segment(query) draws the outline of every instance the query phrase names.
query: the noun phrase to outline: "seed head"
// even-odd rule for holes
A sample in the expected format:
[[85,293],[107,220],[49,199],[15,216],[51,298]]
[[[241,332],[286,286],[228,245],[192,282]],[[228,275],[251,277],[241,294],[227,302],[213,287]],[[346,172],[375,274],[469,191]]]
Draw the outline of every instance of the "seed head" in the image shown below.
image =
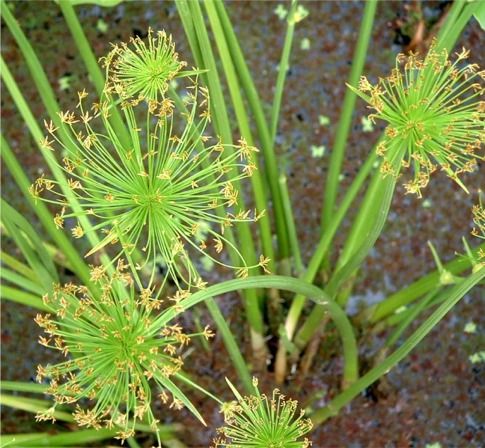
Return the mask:
[[271,398],[259,393],[256,381],[252,381],[257,394],[246,397],[242,397],[232,384],[226,379],[237,400],[223,405],[220,412],[224,414],[225,426],[218,429],[220,435],[214,442],[214,447],[239,448],[246,447],[259,448],[305,448],[311,446],[311,442],[307,439],[300,439],[312,429],[311,420],[303,418],[304,410],[297,415],[297,402],[293,400],[288,400],[275,389]]
[[[170,309],[154,316],[151,310],[159,308],[158,301],[151,297],[151,291],[143,290],[139,295],[135,294],[131,277],[125,271],[126,265],[120,261],[115,272],[110,278],[98,268],[93,274],[98,292],[94,295],[85,287],[70,283],[63,286],[56,285],[53,294],[44,296],[44,303],[52,309],[52,314],[38,315],[35,320],[47,335],[39,337],[41,344],[59,351],[66,357],[66,361],[53,365],[37,367],[37,379],[40,383],[47,379],[51,382],[47,392],[54,397],[55,405],[47,411],[38,415],[37,420],[53,419],[53,411],[58,404],[78,403],[74,415],[76,422],[81,426],[119,428],[119,438],[125,439],[133,434],[136,422],[147,422],[157,431],[157,421],[151,409],[152,385],[156,386],[166,398],[166,402],[177,409],[183,403],[203,422],[202,418],[174,382],[183,363],[180,354],[193,335],[186,335],[178,324],[169,324],[170,318],[164,318],[164,312],[177,313]],[[88,399],[92,404],[89,409],[85,409],[84,403]]]
[[480,99],[484,91],[482,83],[485,78],[485,71],[479,71],[476,64],[463,64],[470,53],[463,49],[457,56],[455,62],[450,61],[446,50],[438,50],[434,42],[424,60],[412,52],[407,58],[402,54],[398,55],[395,67],[387,78],[380,78],[376,85],[372,85],[365,76],[361,78],[358,89],[348,86],[366,101],[375,112],[368,117],[372,120],[381,119],[388,123],[384,139],[377,147],[377,153],[385,159],[381,166],[383,173],[397,176],[402,168],[412,167],[413,179],[405,185],[407,192],[421,195],[421,189],[427,186],[430,174],[439,168],[467,191],[465,187],[458,177],[461,173],[474,171],[478,160],[483,160],[484,156],[480,152],[485,136],[484,132],[485,102]]

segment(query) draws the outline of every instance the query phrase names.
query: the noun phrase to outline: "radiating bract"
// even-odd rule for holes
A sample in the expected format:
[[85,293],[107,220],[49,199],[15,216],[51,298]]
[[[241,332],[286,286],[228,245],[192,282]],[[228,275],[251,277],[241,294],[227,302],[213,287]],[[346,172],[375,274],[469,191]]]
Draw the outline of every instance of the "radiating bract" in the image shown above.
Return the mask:
[[[228,145],[205,134],[210,117],[208,91],[200,86],[195,78],[188,87],[184,99],[185,112],[175,111],[173,102],[168,99],[144,101],[142,97],[128,98],[123,94],[124,84],[108,84],[102,101],[88,110],[84,107],[85,91],[79,93],[78,113],[64,112],[60,114],[63,126],[73,137],[68,145],[58,137],[58,131],[51,122],[45,125],[51,137],[46,137],[43,143],[44,150],[53,150],[57,146],[64,151],[62,167],[68,176],[70,188],[81,205],[84,214],[95,220],[94,229],[102,231],[105,235],[100,243],[91,249],[88,256],[109,244],[120,243],[125,256],[129,258],[135,248],[142,249],[142,257],[153,266],[152,279],[157,261],[161,259],[171,277],[178,286],[199,285],[201,281],[188,252],[199,253],[224,266],[223,261],[215,258],[226,246],[238,256],[240,263],[236,268],[239,276],[245,276],[249,268],[238,250],[224,233],[235,222],[256,220],[259,214],[238,208],[238,181],[251,175],[255,167],[252,159],[255,148],[240,140],[238,146]],[[43,195],[43,199],[60,205],[62,209],[55,219],[56,225],[62,227],[66,218],[77,218],[76,214],[68,212],[69,205],[63,193],[56,188],[56,181],[41,176],[30,188],[35,197],[50,190],[51,195]],[[120,98],[129,136],[128,143],[122,141],[111,121],[112,108],[116,98]],[[70,230],[78,239],[84,235],[84,229],[79,224]],[[136,119],[140,110],[144,116],[144,120]]]
[[[35,320],[47,335],[40,337],[40,344],[60,351],[68,360],[53,365],[37,366],[37,380],[41,382],[48,378],[50,384],[47,392],[55,397],[55,405],[37,416],[37,420],[55,420],[54,413],[57,406],[66,403],[78,403],[73,417],[80,426],[119,428],[119,438],[125,439],[133,435],[136,422],[148,422],[156,433],[158,421],[151,410],[153,384],[157,387],[162,401],[177,409],[185,406],[203,422],[202,417],[174,382],[183,363],[180,353],[194,335],[186,335],[178,324],[171,323],[173,317],[183,310],[183,296],[177,295],[173,306],[155,314],[152,310],[159,310],[161,302],[151,296],[151,290],[142,290],[139,294],[135,293],[131,276],[125,272],[127,267],[119,260],[114,274],[108,276],[103,267],[92,268],[92,279],[99,292],[93,294],[87,287],[70,284],[55,287],[53,294],[44,296],[44,303],[52,309],[52,313],[44,315],[38,314]],[[201,335],[208,338],[213,335],[207,327]],[[85,410],[86,400],[94,403]]]
[[304,418],[304,410],[297,414],[297,404],[295,400],[286,399],[276,388],[271,397],[259,393],[257,380],[253,378],[253,384],[255,391],[255,395],[242,397],[234,386],[226,379],[237,400],[223,405],[221,411],[224,415],[225,426],[217,430],[222,435],[214,441],[214,447],[239,448],[247,447],[258,448],[308,448],[312,443],[306,438],[302,440],[302,437],[312,429],[312,424],[310,420]]
[[384,158],[381,168],[382,173],[398,176],[402,166],[406,168],[412,165],[413,179],[405,185],[407,192],[420,195],[421,189],[427,186],[430,174],[439,167],[451,178],[467,191],[465,187],[458,177],[462,172],[470,172],[475,169],[478,159],[483,160],[484,156],[479,153],[484,140],[485,114],[485,103],[482,99],[484,89],[480,83],[485,77],[485,71],[479,71],[476,64],[462,64],[470,53],[463,49],[458,55],[454,63],[450,61],[446,50],[438,50],[434,43],[423,61],[412,53],[407,58],[401,53],[396,60],[396,66],[388,77],[379,79],[378,84],[372,85],[365,76],[360,79],[358,89],[348,86],[368,103],[376,112],[370,115],[371,120],[381,119],[388,123],[384,139],[377,147],[377,153]]

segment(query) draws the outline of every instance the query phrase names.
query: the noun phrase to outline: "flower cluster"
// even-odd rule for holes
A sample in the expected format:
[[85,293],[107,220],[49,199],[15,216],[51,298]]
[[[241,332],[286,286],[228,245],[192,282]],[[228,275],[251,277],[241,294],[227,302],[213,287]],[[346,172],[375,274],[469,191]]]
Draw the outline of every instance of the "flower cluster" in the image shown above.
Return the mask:
[[[83,103],[87,95],[85,91],[79,93],[78,112],[61,112],[60,117],[64,127],[73,137],[69,145],[64,144],[52,122],[45,124],[49,135],[42,143],[44,150],[53,150],[56,146],[63,151],[62,167],[67,175],[70,189],[82,208],[82,213],[95,220],[94,230],[101,230],[105,236],[87,255],[91,254],[110,244],[120,243],[122,252],[128,259],[135,248],[142,250],[144,259],[153,266],[152,279],[155,273],[156,261],[161,260],[169,274],[164,278],[172,278],[178,286],[200,284],[200,278],[191,260],[196,254],[208,257],[217,263],[226,266],[217,256],[226,246],[237,255],[239,262],[236,267],[238,276],[245,276],[252,266],[247,266],[239,251],[229,240],[224,231],[236,222],[257,220],[262,214],[240,209],[238,205],[239,181],[251,175],[255,169],[253,153],[258,150],[241,139],[238,145],[228,145],[205,134],[206,127],[210,119],[208,91],[192,78],[184,99],[185,111],[177,111],[170,99],[142,101],[144,96],[133,97],[137,84],[132,85],[113,76],[106,87],[103,100],[87,109]],[[42,199],[59,205],[61,210],[55,218],[56,226],[63,227],[66,218],[79,218],[79,214],[69,212],[67,198],[55,181],[42,176],[30,187],[34,197],[50,191]],[[130,138],[128,144],[121,141],[110,119],[112,108],[117,96],[120,100]],[[86,232],[79,223],[71,229],[74,237],[81,238]],[[145,115],[143,120],[136,119],[140,109]],[[180,133],[174,131],[181,123],[185,123]],[[157,46],[150,40],[150,47]]]
[[115,45],[105,58],[101,58],[106,71],[106,78],[110,87],[116,87],[125,99],[138,96],[148,101],[156,101],[163,96],[168,89],[170,81],[180,74],[180,70],[187,64],[183,61],[179,61],[172,38],[163,31],[158,31],[155,35],[150,27],[148,33],[147,44],[139,37],[129,39],[131,46],[125,43]]
[[298,403],[294,400],[288,400],[275,389],[271,398],[259,393],[257,379],[252,379],[256,395],[242,397],[233,385],[226,379],[238,402],[223,404],[221,411],[224,415],[226,425],[217,431],[222,435],[214,441],[214,447],[239,448],[246,447],[259,448],[306,448],[312,445],[308,439],[300,439],[312,429],[311,420],[303,418],[304,414],[303,410],[296,416],[297,407]]
[[[119,259],[115,273],[110,276],[106,275],[103,268],[93,268],[92,275],[99,293],[93,294],[84,286],[78,286],[71,283],[55,287],[53,294],[44,296],[44,303],[52,309],[52,314],[37,315],[35,321],[45,331],[45,336],[40,336],[40,344],[60,351],[68,360],[54,365],[37,366],[37,379],[40,383],[49,378],[48,393],[54,396],[55,405],[37,416],[37,420],[54,420],[53,414],[57,405],[88,400],[96,402],[87,410],[77,405],[74,417],[79,426],[119,428],[119,437],[123,440],[133,435],[136,422],[147,421],[157,432],[157,421],[151,409],[152,393],[151,382],[159,388],[161,400],[172,408],[179,409],[185,405],[203,422],[202,418],[174,382],[183,363],[180,353],[189,343],[192,335],[186,335],[178,324],[169,324],[170,318],[163,319],[164,311],[156,316],[151,311],[160,309],[160,301],[153,299],[149,290],[144,290],[137,296],[134,291],[132,278],[126,271],[127,266]],[[207,327],[201,335],[209,338],[212,334]]]
[[384,140],[379,143],[376,152],[384,159],[380,170],[385,174],[398,175],[402,167],[412,167],[413,179],[405,185],[407,192],[420,196],[422,188],[427,186],[430,175],[439,167],[463,188],[467,190],[458,177],[462,172],[472,172],[475,168],[478,160],[483,160],[484,156],[479,153],[484,140],[485,112],[485,102],[480,99],[484,91],[481,81],[485,80],[485,71],[479,71],[477,64],[464,64],[463,61],[468,58],[470,52],[463,49],[452,64],[446,50],[438,50],[434,42],[424,60],[412,53],[407,57],[402,54],[397,55],[396,64],[389,77],[379,79],[378,84],[372,85],[365,76],[360,79],[358,89],[349,86],[352,90],[365,100],[375,112],[368,117],[372,120],[381,119],[388,123]]

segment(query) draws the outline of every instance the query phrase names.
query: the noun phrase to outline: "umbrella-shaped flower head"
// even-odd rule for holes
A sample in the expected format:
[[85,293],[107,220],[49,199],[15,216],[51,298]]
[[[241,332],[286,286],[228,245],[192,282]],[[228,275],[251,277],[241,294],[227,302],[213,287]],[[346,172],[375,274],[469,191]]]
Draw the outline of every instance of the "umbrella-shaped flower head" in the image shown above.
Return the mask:
[[[157,263],[164,265],[170,277],[180,286],[202,284],[192,261],[196,256],[210,257],[215,262],[226,266],[218,254],[228,247],[241,262],[236,267],[238,275],[245,276],[249,268],[237,249],[227,236],[235,222],[256,220],[260,214],[241,209],[238,204],[240,180],[250,176],[255,168],[253,159],[256,149],[241,139],[238,145],[226,144],[218,138],[211,137],[205,132],[210,119],[210,101],[207,89],[199,85],[197,78],[184,77],[188,84],[178,110],[170,99],[142,101],[139,97],[132,98],[124,95],[128,88],[125,81],[107,83],[102,101],[87,109],[84,103],[87,95],[84,91],[79,93],[78,112],[60,112],[63,130],[71,137],[68,141],[58,135],[60,131],[51,123],[46,124],[49,135],[42,144],[45,150],[63,149],[62,167],[68,178],[68,187],[81,206],[82,212],[72,213],[64,189],[59,188],[56,181],[47,179],[42,175],[30,189],[35,196],[47,191],[52,192],[43,198],[62,206],[54,222],[61,228],[68,218],[76,218],[82,213],[93,220],[95,229],[104,234],[100,242],[93,247],[89,255],[111,244],[119,244],[126,257],[130,257],[135,249],[139,250],[144,260],[152,265],[152,278]],[[125,125],[125,138],[113,122],[113,104],[120,101]],[[74,237],[81,238],[86,231],[78,224],[71,228]],[[153,43],[146,47],[154,51],[157,46]]]
[[180,70],[186,65],[185,61],[180,61],[171,36],[162,31],[154,33],[151,27],[148,31],[147,43],[139,37],[131,38],[129,43],[116,44],[106,57],[102,59],[106,72],[107,85],[117,87],[120,94],[123,98],[140,97],[148,101],[161,99],[168,89],[170,81],[180,74]]
[[424,60],[412,53],[407,57],[402,54],[397,56],[396,65],[388,77],[380,79],[374,86],[363,76],[357,89],[351,87],[353,91],[363,98],[375,112],[369,116],[372,120],[379,119],[387,123],[384,140],[377,145],[377,152],[384,160],[381,166],[382,173],[398,175],[402,167],[412,167],[413,179],[405,185],[407,192],[420,195],[421,189],[427,186],[430,174],[439,168],[466,190],[458,176],[462,173],[474,171],[478,160],[484,159],[481,149],[484,141],[485,113],[485,103],[483,99],[485,71],[479,71],[477,64],[465,64],[469,52],[463,49],[457,56],[454,62],[450,62],[446,49],[440,51],[434,42]]
[[225,426],[219,429],[220,436],[214,442],[214,447],[239,448],[247,447],[256,448],[306,448],[312,445],[308,438],[303,438],[312,428],[312,422],[304,417],[304,411],[297,411],[298,403],[294,400],[286,399],[276,388],[270,397],[260,393],[257,386],[258,382],[254,378],[253,383],[255,394],[243,397],[231,383],[226,379],[237,400],[223,405],[221,411],[224,415]]
[[[161,312],[154,313],[160,306],[160,301],[152,297],[150,289],[135,293],[131,277],[126,271],[127,266],[119,259],[115,273],[109,276],[102,267],[92,268],[92,279],[97,289],[94,293],[86,287],[69,284],[55,287],[53,294],[44,296],[44,302],[52,311],[48,314],[38,314],[35,320],[45,333],[40,339],[41,344],[59,351],[66,357],[66,361],[37,368],[37,381],[49,381],[48,393],[54,396],[54,406],[38,414],[37,420],[53,420],[56,407],[63,404],[77,403],[74,418],[80,426],[118,428],[120,438],[125,439],[134,434],[135,424],[147,421],[156,433],[158,421],[151,410],[152,386],[156,387],[163,402],[176,409],[186,406],[203,422],[202,417],[174,382],[182,365],[181,351],[188,345],[192,336],[184,334],[181,327],[171,320],[182,310],[183,300]],[[213,334],[206,328],[201,335],[209,337]]]

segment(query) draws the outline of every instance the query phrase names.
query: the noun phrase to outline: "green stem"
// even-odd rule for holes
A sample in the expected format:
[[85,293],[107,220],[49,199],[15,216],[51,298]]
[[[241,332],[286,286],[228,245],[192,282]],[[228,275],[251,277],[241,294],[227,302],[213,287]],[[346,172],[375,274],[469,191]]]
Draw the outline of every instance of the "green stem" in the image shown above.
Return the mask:
[[431,291],[417,304],[400,324],[394,330],[392,334],[388,338],[385,343],[386,348],[392,347],[399,339],[404,332],[408,327],[427,306],[439,292],[440,288]]
[[292,253],[294,258],[295,268],[296,273],[300,275],[304,272],[304,268],[301,255],[297,233],[295,223],[292,204],[287,187],[287,182],[286,175],[280,174],[279,181],[281,188],[282,201],[287,225],[288,236]]
[[288,246],[288,239],[283,209],[283,193],[278,182],[279,177],[277,160],[274,148],[274,141],[271,137],[267,122],[264,113],[262,103],[257,91],[252,77],[249,71],[244,54],[243,54],[233,27],[222,0],[215,0],[215,5],[224,33],[227,45],[240,82],[247,98],[248,104],[252,112],[263,154],[265,175],[267,181],[270,189],[274,207],[275,215],[275,223],[278,240],[279,256],[284,259],[289,255]]
[[[321,264],[329,249],[336,233],[348,210],[355,199],[363,184],[372,169],[377,157],[374,150],[359,171],[359,172],[347,192],[332,220],[331,225],[324,233],[321,237],[305,273],[302,277],[303,281],[313,282]],[[305,297],[301,295],[296,295],[293,300],[285,323],[285,327],[288,338],[292,338],[305,302]]]
[[[3,406],[7,406],[22,410],[31,413],[35,413],[43,411],[47,409],[53,404],[46,400],[35,399],[17,396],[13,396],[4,394],[0,394],[0,404]],[[63,411],[55,410],[53,416],[58,420],[72,423],[74,420],[72,414]]]
[[[87,285],[90,281],[89,269],[72,244],[63,232],[56,228],[51,214],[46,205],[42,202],[34,199],[29,191],[31,183],[15,157],[8,144],[2,135],[1,139],[2,151],[1,150],[2,158],[16,183],[29,204],[37,215],[48,234],[54,242],[63,253],[72,267],[73,272]],[[9,75],[4,70],[2,66],[2,77]]]
[[[346,89],[341,113],[335,137],[335,142],[331,154],[328,175],[326,183],[321,222],[321,232],[324,233],[329,226],[333,218],[334,210],[337,194],[340,174],[354,109],[357,95],[349,89]],[[365,3],[364,13],[358,37],[349,78],[348,83],[351,85],[356,85],[362,73],[364,66],[368,47],[371,36],[375,13],[377,4],[377,0],[370,0]]]
[[55,434],[43,433],[11,434],[2,434],[2,446],[7,447],[64,447],[72,446],[79,447],[85,444],[90,444],[114,437],[118,431],[114,429],[86,429],[88,430],[66,431]]
[[288,13],[287,26],[282,53],[278,69],[278,74],[275,89],[274,97],[271,112],[271,139],[273,143],[276,136],[278,125],[284,87],[289,66],[289,62],[293,41],[294,31],[296,22],[292,19],[295,13],[298,1],[296,0],[292,0],[290,10]]
[[234,336],[224,318],[217,304],[213,298],[208,298],[205,303],[223,339],[226,348],[232,361],[232,363],[237,372],[242,383],[246,390],[249,394],[253,393],[254,388],[253,388],[251,375]]
[[374,245],[381,233],[386,222],[390,209],[396,183],[396,179],[392,176],[382,177],[381,173],[377,171],[374,176],[359,211],[359,213],[352,227],[341,254],[337,263],[337,267],[328,284],[328,292],[333,297],[337,294],[339,287],[351,276],[364,260],[370,250]]
[[[202,74],[209,88],[215,129],[225,143],[232,143],[232,136],[228,116],[215,61],[201,11],[199,2],[188,2],[184,0],[177,0],[176,5],[197,65],[200,69],[208,69],[207,73]],[[244,295],[244,301],[246,316],[250,325],[252,346],[255,358],[261,366],[265,361],[266,345],[263,338],[264,328],[263,319],[257,298],[257,291],[249,290]],[[247,222],[242,222],[237,225],[241,251],[248,264],[252,265],[257,263],[254,242]],[[244,209],[243,197],[240,197],[240,207]],[[239,182],[234,186],[240,191]]]
[[[450,51],[456,40],[458,36],[454,37],[452,36],[455,25],[465,10],[466,0],[455,0],[452,4],[447,14],[446,22],[439,31],[437,38],[438,42],[437,49],[445,48]],[[459,28],[458,34],[461,33],[461,29]]]
[[[337,267],[330,280],[325,290],[332,298],[336,297],[340,287],[352,277],[375,243],[381,233],[386,221],[390,208],[396,181],[392,176],[382,177],[380,172],[376,171],[351,229],[350,235],[347,239],[340,257],[337,263]],[[295,343],[300,350],[304,348],[318,328],[319,323],[324,315],[324,311],[321,307],[315,306],[295,337]],[[343,300],[347,299],[349,295],[342,295]],[[341,306],[345,305],[342,300]]]
[[[421,278],[410,285],[391,295],[381,302],[373,307],[368,312],[370,315],[369,321],[374,324],[392,314],[399,308],[408,304],[432,290],[439,282],[440,272],[436,270]],[[466,256],[459,256],[454,259],[443,266],[445,270],[455,275],[459,274],[471,267],[471,260]],[[485,249],[485,243],[482,243],[471,252],[476,256],[479,251]]]
[[437,37],[439,48],[450,48],[447,44],[447,39],[450,42],[455,42],[448,39],[448,35],[449,36],[454,24],[455,24],[463,10],[465,6],[465,0],[457,0],[452,3],[450,8],[447,14],[447,19],[445,23],[441,28],[439,32]]
[[34,279],[38,282],[37,274],[33,270],[23,263],[16,258],[11,256],[7,253],[0,250],[0,259],[3,264],[11,268],[18,273],[23,276],[27,278]]
[[[223,67],[226,77],[240,132],[242,136],[250,146],[254,146],[254,142],[250,128],[249,121],[245,108],[235,69],[225,40],[224,35],[214,4],[212,0],[207,0],[204,4],[207,12],[221,59]],[[271,271],[275,271],[275,257],[273,249],[271,228],[268,214],[265,214],[260,220],[260,234],[264,255],[270,258],[270,265],[267,265]],[[267,201],[264,192],[264,185],[258,168],[251,177],[256,206],[258,210],[264,210],[267,206]],[[255,156],[253,158],[254,163],[258,166]]]
[[8,300],[37,309],[48,312],[52,311],[50,307],[46,306],[43,302],[40,295],[27,292],[6,285],[2,285],[0,293],[2,300]]
[[336,416],[339,410],[343,407],[359,394],[401,361],[404,358],[417,346],[443,318],[461,298],[485,277],[485,268],[481,268],[480,270],[470,276],[462,282],[454,286],[448,293],[448,297],[416,331],[397,349],[381,363],[368,372],[330,402],[326,407],[315,412],[310,416],[315,425],[319,425],[332,416]]
[[[355,381],[358,376],[358,356],[357,345],[351,323],[345,313],[337,303],[329,298],[323,290],[311,284],[295,278],[282,276],[266,275],[268,276],[257,276],[226,281],[209,287],[194,293],[181,304],[185,311],[195,305],[212,297],[239,290],[271,288],[300,294],[325,307],[334,322],[342,342],[344,361],[343,384],[349,384]],[[157,318],[147,332],[155,331],[175,318],[179,312],[175,309],[169,309]]]
[[45,393],[49,387],[47,385],[34,383],[30,382],[10,381],[0,381],[0,390],[5,391],[27,392],[38,393]]
[[19,287],[24,289],[38,297],[42,297],[42,295],[46,292],[43,286],[28,279],[10,270],[3,267],[0,272],[0,278],[9,282]]

